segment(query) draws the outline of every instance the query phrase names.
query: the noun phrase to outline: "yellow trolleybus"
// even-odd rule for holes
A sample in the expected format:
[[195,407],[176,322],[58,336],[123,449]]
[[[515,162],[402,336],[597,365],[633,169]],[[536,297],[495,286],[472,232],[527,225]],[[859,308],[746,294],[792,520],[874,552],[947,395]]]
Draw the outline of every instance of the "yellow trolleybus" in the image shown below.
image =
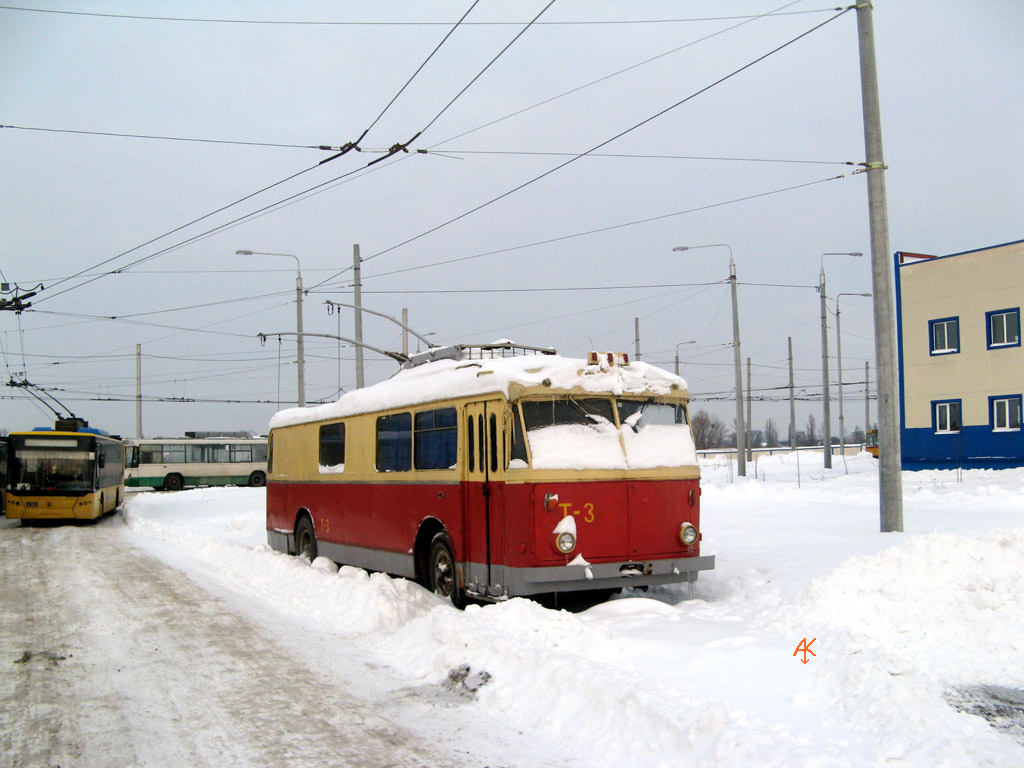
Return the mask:
[[8,479],[5,514],[8,518],[24,520],[65,519],[95,519],[115,511],[122,504],[124,451],[122,441],[101,430],[90,428],[83,419],[58,419],[54,429],[38,429],[32,432],[12,433],[8,438]]

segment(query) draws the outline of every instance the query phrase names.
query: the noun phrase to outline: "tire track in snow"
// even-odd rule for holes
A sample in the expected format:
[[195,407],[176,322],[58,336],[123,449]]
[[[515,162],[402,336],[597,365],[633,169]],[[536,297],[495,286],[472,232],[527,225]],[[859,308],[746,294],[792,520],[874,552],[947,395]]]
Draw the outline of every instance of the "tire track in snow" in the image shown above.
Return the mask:
[[[14,766],[201,765],[294,766],[440,766],[457,764],[374,711],[373,706],[350,696],[281,649],[256,626],[178,572],[127,544],[114,520],[87,527],[0,528],[0,600],[0,711],[3,720],[0,746]],[[107,595],[100,603],[88,596]]]

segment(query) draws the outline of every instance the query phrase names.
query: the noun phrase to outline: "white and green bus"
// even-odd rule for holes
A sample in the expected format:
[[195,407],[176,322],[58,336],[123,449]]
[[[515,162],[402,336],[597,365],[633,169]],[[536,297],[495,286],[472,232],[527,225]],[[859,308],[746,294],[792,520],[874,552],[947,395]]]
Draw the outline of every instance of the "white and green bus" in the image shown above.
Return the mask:
[[244,485],[261,488],[266,484],[267,461],[267,443],[265,438],[209,437],[126,439],[125,487],[145,487],[173,491],[188,487],[226,485]]

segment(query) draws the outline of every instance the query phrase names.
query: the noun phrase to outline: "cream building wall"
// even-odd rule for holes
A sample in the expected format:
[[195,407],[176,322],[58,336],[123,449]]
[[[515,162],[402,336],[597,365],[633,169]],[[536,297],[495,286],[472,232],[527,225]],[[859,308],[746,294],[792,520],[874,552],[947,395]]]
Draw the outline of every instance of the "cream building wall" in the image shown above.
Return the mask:
[[[1024,387],[1024,347],[1020,342],[1020,316],[1024,301],[1024,241],[934,258],[898,252],[896,266],[897,312],[900,384],[902,462],[905,469],[937,467],[998,467],[1024,466],[1024,434],[1019,426],[1010,428],[994,423],[992,398],[998,398],[1004,413],[1011,402],[1019,413]],[[1017,317],[1017,336],[1010,344],[990,344],[990,314],[1007,310]],[[958,325],[959,343],[948,352],[932,351],[932,323],[955,318]],[[941,431],[936,428],[936,403],[960,403],[960,427]],[[941,405],[945,416],[951,406]]]

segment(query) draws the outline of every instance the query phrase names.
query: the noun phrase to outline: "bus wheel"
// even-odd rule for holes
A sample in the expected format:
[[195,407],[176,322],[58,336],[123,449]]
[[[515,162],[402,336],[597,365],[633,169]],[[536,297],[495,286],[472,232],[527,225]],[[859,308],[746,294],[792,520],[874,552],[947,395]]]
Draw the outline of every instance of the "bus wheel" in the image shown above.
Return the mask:
[[250,476],[248,482],[248,487],[264,487],[266,484],[266,477],[264,472],[260,471],[255,471]]
[[466,604],[465,595],[458,585],[457,573],[451,546],[447,534],[442,532],[435,535],[431,544],[429,563],[429,587],[435,594],[449,599],[456,608],[464,608]]
[[179,491],[183,489],[184,485],[184,481],[182,476],[178,474],[171,474],[167,476],[166,475],[163,486],[164,490],[171,491]]
[[308,558],[311,563],[317,556],[317,542],[311,519],[304,514],[299,520],[296,526],[295,533],[296,556]]

